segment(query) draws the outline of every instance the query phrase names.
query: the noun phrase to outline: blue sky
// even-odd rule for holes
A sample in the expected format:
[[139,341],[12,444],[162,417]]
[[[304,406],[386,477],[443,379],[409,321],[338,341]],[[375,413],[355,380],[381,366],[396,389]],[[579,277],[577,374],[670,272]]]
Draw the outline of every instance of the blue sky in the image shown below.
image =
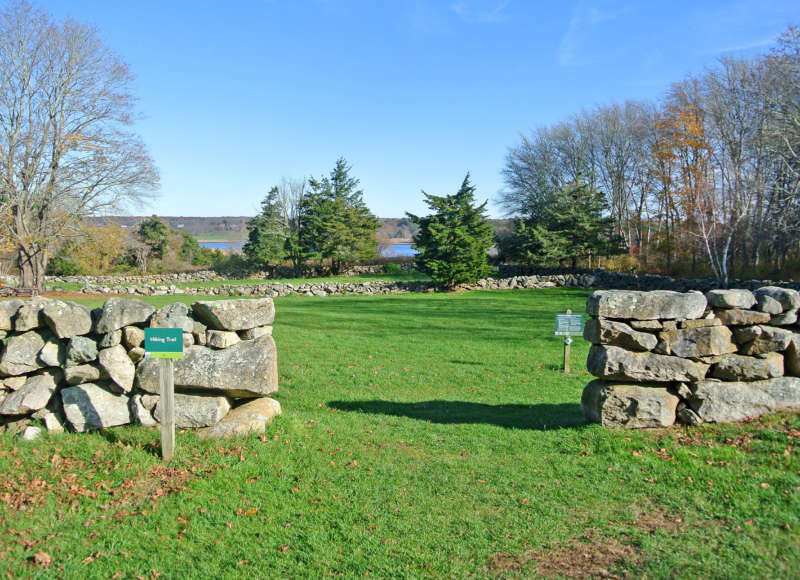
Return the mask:
[[467,170],[493,217],[502,215],[491,201],[503,186],[500,173],[508,147],[518,144],[520,133],[562,120],[586,107],[631,99],[658,99],[671,83],[727,55],[751,55],[766,51],[788,24],[800,24],[800,1],[663,1],[617,2],[506,0],[269,0],[187,1],[47,0],[39,4],[59,19],[67,16],[96,25],[103,40],[132,68],[141,119],[135,127],[147,144],[161,174],[161,195],[153,204],[134,213],[169,215],[254,215],[269,186],[286,177],[318,176],[329,172],[338,156],[345,156],[362,185],[367,205],[379,217],[400,217],[406,212],[427,213],[420,189],[437,195],[455,193]]

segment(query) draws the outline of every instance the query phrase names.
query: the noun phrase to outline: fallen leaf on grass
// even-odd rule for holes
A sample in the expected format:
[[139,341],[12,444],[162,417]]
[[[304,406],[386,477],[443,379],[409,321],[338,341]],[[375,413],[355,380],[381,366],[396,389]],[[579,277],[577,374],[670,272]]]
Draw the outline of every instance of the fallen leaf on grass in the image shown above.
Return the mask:
[[53,559],[48,553],[44,552],[39,552],[33,556],[33,562],[37,565],[43,567],[49,567],[53,563]]

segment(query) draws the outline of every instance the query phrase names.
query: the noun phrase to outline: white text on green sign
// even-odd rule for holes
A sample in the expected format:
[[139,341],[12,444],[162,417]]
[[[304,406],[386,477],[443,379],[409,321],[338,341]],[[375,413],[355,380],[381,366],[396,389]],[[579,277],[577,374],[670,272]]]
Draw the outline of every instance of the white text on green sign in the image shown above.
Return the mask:
[[181,328],[145,328],[145,350],[148,357],[155,358],[183,358],[183,333]]
[[583,314],[556,314],[556,322],[555,335],[560,336],[578,335],[582,334],[582,330]]

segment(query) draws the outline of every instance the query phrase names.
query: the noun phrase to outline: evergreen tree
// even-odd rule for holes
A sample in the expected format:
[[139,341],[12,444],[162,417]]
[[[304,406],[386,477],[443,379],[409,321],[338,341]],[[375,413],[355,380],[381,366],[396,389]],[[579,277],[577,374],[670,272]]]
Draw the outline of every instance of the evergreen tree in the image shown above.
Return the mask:
[[305,256],[321,261],[329,259],[334,273],[340,272],[344,263],[368,259],[376,257],[376,231],[380,224],[364,203],[362,190],[358,189],[359,180],[349,175],[350,168],[343,158],[339,158],[329,176],[309,180],[309,190],[300,202],[300,222],[298,244]]
[[569,261],[573,270],[577,265],[577,260],[584,257],[590,260],[595,256],[616,254],[624,251],[622,239],[613,232],[614,220],[604,215],[605,207],[604,195],[581,181],[576,181],[566,186],[549,198],[548,202],[536,216],[518,222],[514,232],[505,243],[504,253],[513,259],[529,265],[541,265]]
[[473,282],[491,273],[487,260],[487,252],[493,244],[492,229],[485,214],[486,201],[481,206],[474,207],[475,187],[471,185],[467,174],[458,192],[450,196],[435,196],[423,192],[427,204],[433,213],[425,217],[407,214],[408,218],[420,227],[414,239],[414,243],[419,253],[415,258],[416,266],[429,275],[437,286],[450,289],[459,284]]
[[149,249],[149,254],[155,258],[159,259],[163,258],[164,252],[168,244],[168,238],[170,229],[165,222],[155,215],[153,215],[139,224],[138,235],[141,240]]
[[261,203],[261,210],[259,214],[247,222],[248,232],[248,240],[243,247],[243,251],[251,267],[258,269],[267,269],[272,271],[286,259],[289,234],[289,228],[285,218],[285,213],[282,208],[277,187],[273,187]]

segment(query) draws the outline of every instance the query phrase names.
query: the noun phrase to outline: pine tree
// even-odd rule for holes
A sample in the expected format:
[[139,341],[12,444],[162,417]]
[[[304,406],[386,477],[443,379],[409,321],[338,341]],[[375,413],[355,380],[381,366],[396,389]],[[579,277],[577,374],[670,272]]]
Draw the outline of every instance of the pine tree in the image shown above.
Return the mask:
[[363,191],[358,188],[359,180],[349,175],[350,168],[344,158],[339,158],[329,176],[309,180],[309,190],[303,199],[300,206],[299,245],[306,256],[321,261],[329,259],[334,273],[339,273],[345,263],[369,259],[376,256],[376,231],[380,224],[376,217],[369,211],[363,200]]
[[260,213],[247,222],[248,232],[248,240],[243,247],[243,252],[253,268],[270,270],[271,272],[286,259],[287,255],[286,247],[289,233],[284,214],[281,207],[277,187],[273,187],[262,201]]
[[513,234],[506,243],[505,253],[514,260],[530,265],[541,265],[568,261],[574,270],[579,259],[624,252],[623,241],[613,230],[614,223],[611,217],[604,216],[605,204],[603,195],[583,182],[577,181],[566,186],[552,196],[536,218],[529,218],[518,223]]
[[415,258],[416,266],[429,275],[437,286],[450,289],[459,284],[473,282],[492,272],[487,261],[487,252],[493,244],[493,233],[485,213],[486,202],[479,206],[474,206],[475,187],[471,185],[467,174],[458,192],[450,196],[435,196],[423,192],[427,204],[433,213],[425,217],[407,214],[410,221],[419,225],[419,230],[414,239],[414,244],[419,253]]

